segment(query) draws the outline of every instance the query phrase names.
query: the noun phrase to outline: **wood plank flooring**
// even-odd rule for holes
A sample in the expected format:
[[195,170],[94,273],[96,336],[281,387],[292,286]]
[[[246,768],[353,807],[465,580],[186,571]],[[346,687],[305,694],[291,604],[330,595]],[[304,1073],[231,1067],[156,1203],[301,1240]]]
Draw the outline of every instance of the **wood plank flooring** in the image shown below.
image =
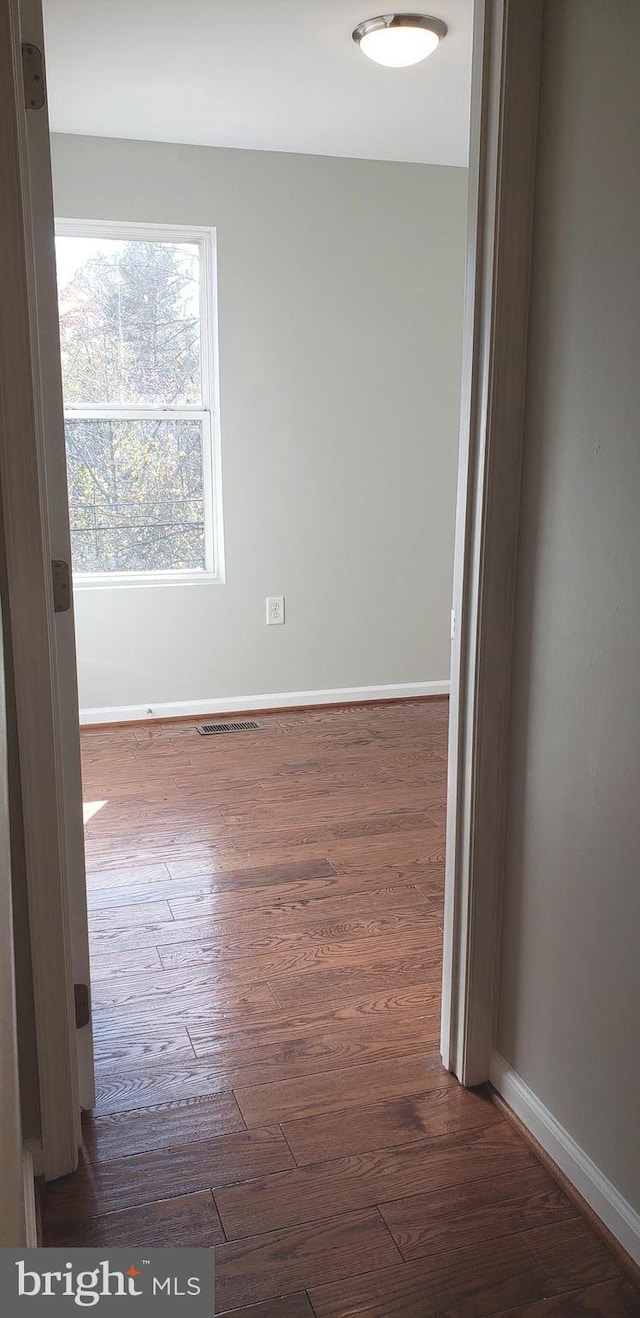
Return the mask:
[[45,1244],[217,1246],[217,1311],[243,1318],[363,1318],[626,1316],[640,1313],[640,1294],[542,1165],[484,1094],[463,1091],[442,1068],[438,1054],[446,766],[447,702],[422,702],[266,715],[258,732],[204,739],[190,722],[82,732],[98,1103],[85,1118],[82,1164],[76,1175],[47,1186],[44,1206]]

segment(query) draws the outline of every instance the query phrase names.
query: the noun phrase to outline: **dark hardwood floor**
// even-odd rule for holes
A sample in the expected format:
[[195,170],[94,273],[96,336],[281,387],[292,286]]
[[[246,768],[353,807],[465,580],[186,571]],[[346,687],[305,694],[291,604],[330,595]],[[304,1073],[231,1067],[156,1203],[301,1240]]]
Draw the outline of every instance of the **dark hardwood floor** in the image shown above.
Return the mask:
[[640,1293],[532,1152],[484,1094],[463,1091],[442,1068],[438,1053],[446,761],[446,701],[266,715],[258,732],[202,738],[192,722],[84,732],[83,743],[98,1102],[85,1120],[82,1165],[77,1175],[47,1186],[44,1206],[45,1244],[217,1245],[217,1311],[251,1318],[430,1318],[441,1315],[547,1318],[640,1315]]

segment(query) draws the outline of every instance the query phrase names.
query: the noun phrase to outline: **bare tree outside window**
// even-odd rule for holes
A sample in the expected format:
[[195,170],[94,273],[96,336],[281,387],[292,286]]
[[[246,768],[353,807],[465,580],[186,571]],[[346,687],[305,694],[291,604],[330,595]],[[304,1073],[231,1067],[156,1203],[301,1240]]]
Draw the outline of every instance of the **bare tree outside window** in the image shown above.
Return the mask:
[[210,564],[206,502],[209,417],[204,396],[201,344],[201,250],[198,242],[64,235],[56,238],[68,480],[74,573],[87,574],[205,571]]

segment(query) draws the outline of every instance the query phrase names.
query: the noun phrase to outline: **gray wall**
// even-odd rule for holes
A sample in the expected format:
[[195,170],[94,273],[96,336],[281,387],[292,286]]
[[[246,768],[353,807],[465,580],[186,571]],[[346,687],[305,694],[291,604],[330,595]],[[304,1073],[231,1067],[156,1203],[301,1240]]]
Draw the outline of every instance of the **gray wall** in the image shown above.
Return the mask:
[[[81,706],[85,708],[447,679],[449,671],[449,623],[454,523],[466,206],[466,171],[461,169],[60,136],[53,138],[55,209],[59,216],[213,225],[218,232],[221,405],[227,584],[80,592],[76,603]],[[265,628],[265,595],[285,594],[288,618],[283,628]]]
[[638,1011],[640,1003],[640,698],[640,165],[639,5],[633,0],[552,0],[546,5],[529,370],[512,717],[510,826],[503,934],[499,1051],[636,1210],[640,1208]]

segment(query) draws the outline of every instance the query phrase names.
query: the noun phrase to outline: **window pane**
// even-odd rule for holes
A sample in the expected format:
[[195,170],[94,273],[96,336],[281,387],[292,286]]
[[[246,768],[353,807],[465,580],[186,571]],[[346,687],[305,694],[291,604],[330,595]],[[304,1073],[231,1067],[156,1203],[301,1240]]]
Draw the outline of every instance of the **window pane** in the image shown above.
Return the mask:
[[153,406],[195,404],[201,403],[199,320],[199,249],[198,244],[59,236],[56,241],[63,382],[66,406],[95,406],[102,403]]
[[66,420],[66,434],[73,565],[75,572],[161,571],[175,569],[205,569],[205,561],[202,421],[189,419],[135,420],[73,419]]

